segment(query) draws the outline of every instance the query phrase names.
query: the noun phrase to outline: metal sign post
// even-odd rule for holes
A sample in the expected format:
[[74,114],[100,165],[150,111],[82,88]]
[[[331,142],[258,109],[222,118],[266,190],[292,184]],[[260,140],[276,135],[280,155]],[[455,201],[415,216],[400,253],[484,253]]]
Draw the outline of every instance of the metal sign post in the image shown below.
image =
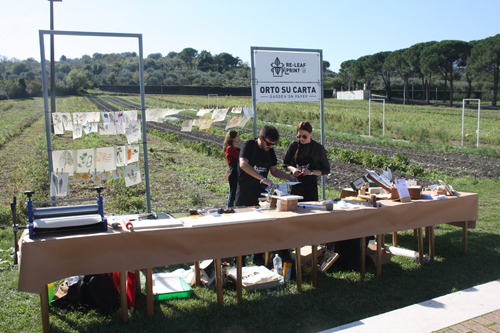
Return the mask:
[[462,108],[462,132],[461,143],[461,147],[463,147],[464,133],[464,123],[465,105],[465,101],[478,101],[478,112],[477,131],[477,146],[475,147],[479,147],[479,143],[480,125],[480,108],[481,100],[479,99],[463,99]]

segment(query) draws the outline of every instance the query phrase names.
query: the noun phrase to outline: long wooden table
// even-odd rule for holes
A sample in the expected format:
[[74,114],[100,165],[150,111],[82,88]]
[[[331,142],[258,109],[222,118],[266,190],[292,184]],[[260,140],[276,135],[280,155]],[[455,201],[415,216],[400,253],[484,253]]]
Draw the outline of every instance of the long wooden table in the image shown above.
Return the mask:
[[48,303],[46,293],[46,284],[71,276],[95,274],[133,270],[198,261],[215,258],[223,258],[304,246],[421,228],[447,223],[478,220],[478,195],[473,193],[458,193],[458,196],[447,197],[443,200],[417,200],[407,203],[388,201],[382,201],[382,208],[373,208],[362,205],[357,209],[325,211],[323,207],[313,208],[300,208],[295,212],[283,212],[275,210],[264,211],[264,213],[276,217],[276,220],[196,228],[186,227],[142,230],[133,232],[110,230],[106,232],[84,235],[58,235],[32,240],[24,233],[20,241],[18,291],[40,293],[44,326],[48,328]]

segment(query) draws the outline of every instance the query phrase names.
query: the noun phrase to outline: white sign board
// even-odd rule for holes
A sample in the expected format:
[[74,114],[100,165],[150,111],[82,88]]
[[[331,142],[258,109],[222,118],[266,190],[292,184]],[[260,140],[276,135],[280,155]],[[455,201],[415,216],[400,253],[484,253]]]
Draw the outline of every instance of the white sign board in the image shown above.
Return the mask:
[[257,102],[311,101],[321,101],[321,75],[322,65],[320,59],[320,53],[316,52],[286,52],[264,51],[258,50],[254,52],[255,79],[255,96]]

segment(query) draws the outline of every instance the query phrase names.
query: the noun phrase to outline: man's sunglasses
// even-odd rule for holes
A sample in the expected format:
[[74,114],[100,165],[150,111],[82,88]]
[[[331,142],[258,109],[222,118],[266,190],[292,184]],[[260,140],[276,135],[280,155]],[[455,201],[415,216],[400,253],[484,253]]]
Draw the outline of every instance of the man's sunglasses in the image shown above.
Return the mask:
[[308,136],[304,134],[305,135],[297,135],[297,139],[300,139],[302,136],[303,139],[307,139],[308,137]]
[[272,146],[276,144],[276,142],[274,143],[269,142],[264,138],[262,138],[266,145],[268,146]]

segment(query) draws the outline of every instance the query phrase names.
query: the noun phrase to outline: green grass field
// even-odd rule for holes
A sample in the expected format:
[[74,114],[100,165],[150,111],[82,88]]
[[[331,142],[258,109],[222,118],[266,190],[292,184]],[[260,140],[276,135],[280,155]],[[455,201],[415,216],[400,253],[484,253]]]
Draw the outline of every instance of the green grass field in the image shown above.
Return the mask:
[[[145,294],[140,297],[127,325],[121,322],[119,310],[107,316],[95,311],[74,311],[64,314],[58,309],[50,309],[51,332],[316,332],[491,281],[500,278],[500,200],[496,194],[500,181],[466,178],[448,180],[457,191],[479,193],[479,217],[476,228],[469,231],[469,254],[462,254],[462,229],[447,225],[436,226],[436,260],[422,267],[408,258],[392,257],[390,264],[384,266],[382,276],[377,276],[374,266],[369,266],[365,279],[361,280],[358,273],[333,269],[319,276],[319,287],[312,289],[306,276],[303,290],[300,294],[292,280],[277,289],[244,294],[244,302],[237,305],[235,289],[230,287],[224,291],[224,306],[218,305],[215,291],[197,288],[189,299],[155,302],[155,317],[150,319],[146,317]],[[36,192],[35,200],[47,200],[49,190],[42,99],[21,101],[0,101],[0,113],[4,124],[0,132],[6,140],[0,147],[0,164],[2,168],[0,218],[0,325],[0,332],[38,332],[42,331],[39,295],[17,292],[18,270],[12,259],[14,243],[9,203],[15,195],[20,203],[25,201],[23,191],[33,188]],[[149,134],[152,206],[154,211],[182,211],[194,205],[205,206],[223,205],[226,199],[226,161]],[[386,105],[386,135],[409,139],[409,143],[387,143],[412,145],[439,150],[445,145],[456,142],[461,130],[461,109],[418,106]],[[325,117],[329,135],[354,139],[366,130],[368,113],[367,102],[354,102],[327,100],[325,104]],[[145,211],[144,186],[126,188],[121,180],[107,183],[105,214]],[[259,121],[294,124],[299,119],[313,119],[315,114],[319,115],[319,105],[313,103],[293,104],[259,104]],[[481,128],[481,143],[488,147],[481,150],[472,149],[476,139],[471,136],[463,153],[497,155],[498,135],[499,121],[495,112],[489,111],[488,119]],[[74,141],[66,134],[53,138],[54,149],[121,144],[124,138],[92,135]],[[206,105],[207,97],[175,96],[164,95],[162,100],[160,96],[148,96],[148,104],[158,107],[199,108]],[[71,112],[94,110],[84,97],[58,98],[58,110]],[[219,107],[252,105],[249,98],[220,97]],[[399,234],[398,245],[416,251],[417,245],[410,230]],[[74,184],[70,183],[70,192],[86,197],[92,196],[92,184]],[[467,115],[472,134],[478,121],[471,110]],[[437,127],[449,130],[449,139],[439,139]],[[427,128],[428,134],[423,137],[415,134],[422,128]],[[327,196],[333,197],[339,194],[331,190]],[[21,218],[25,217],[25,208],[21,207]],[[387,235],[385,242],[391,244],[391,238]],[[178,192],[180,183],[184,192]],[[381,142],[387,142],[382,138],[375,138]],[[157,270],[171,269],[163,266]]]

